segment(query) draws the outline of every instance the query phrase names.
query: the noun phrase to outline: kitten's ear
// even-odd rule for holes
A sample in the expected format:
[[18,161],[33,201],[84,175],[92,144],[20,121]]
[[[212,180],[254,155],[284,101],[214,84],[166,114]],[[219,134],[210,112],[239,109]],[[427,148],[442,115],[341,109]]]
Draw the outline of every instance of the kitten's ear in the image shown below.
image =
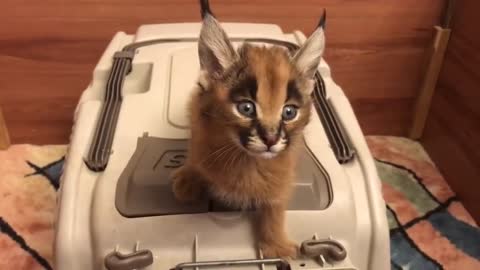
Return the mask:
[[203,21],[198,46],[199,56],[201,69],[206,71],[212,75],[216,75],[220,74],[232,64],[236,58],[236,53],[225,32],[222,28],[217,20],[213,16],[211,13],[207,12],[203,16]]
[[326,13],[325,9],[323,14],[316,29],[305,42],[301,48],[297,52],[293,58],[294,63],[296,67],[300,74],[308,78],[313,78],[314,75],[317,69],[324,51],[325,45],[325,38],[324,31],[326,19]]

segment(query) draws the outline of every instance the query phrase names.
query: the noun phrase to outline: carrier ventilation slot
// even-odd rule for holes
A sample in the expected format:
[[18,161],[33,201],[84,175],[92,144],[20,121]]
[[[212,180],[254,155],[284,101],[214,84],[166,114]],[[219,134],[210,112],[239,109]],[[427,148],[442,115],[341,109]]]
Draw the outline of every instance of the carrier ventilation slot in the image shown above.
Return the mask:
[[133,53],[128,51],[122,51],[115,54],[111,71],[107,82],[104,101],[101,110],[100,115],[87,158],[85,162],[89,169],[93,171],[103,171],[107,165],[111,152],[111,148],[114,136],[116,126],[122,101],[122,90],[125,77],[131,70],[131,64],[133,57]]
[[325,85],[322,77],[317,72],[315,76],[315,82],[316,86],[312,94],[314,99],[314,106],[325,130],[329,141],[338,162],[342,164],[349,162],[354,156],[354,150],[350,146],[345,137],[343,128],[337,118],[337,116],[332,109],[327,99]]
[[[111,153],[111,149],[121,105],[122,101],[122,89],[125,77],[132,70],[132,61],[137,49],[141,47],[163,43],[184,42],[195,42],[198,38],[179,38],[177,39],[157,39],[134,43],[128,45],[114,55],[114,60],[107,84],[106,88],[105,99],[90,148],[88,155],[85,161],[88,168],[96,172],[105,170]],[[331,146],[338,162],[343,164],[351,160],[354,156],[354,151],[346,139],[342,128],[326,97],[326,91],[323,79],[318,71],[315,76],[315,89],[313,95],[315,107],[326,133]],[[291,42],[281,40],[262,38],[232,38],[231,41],[236,41],[270,43],[274,45],[286,47],[292,54],[300,47],[296,44]]]

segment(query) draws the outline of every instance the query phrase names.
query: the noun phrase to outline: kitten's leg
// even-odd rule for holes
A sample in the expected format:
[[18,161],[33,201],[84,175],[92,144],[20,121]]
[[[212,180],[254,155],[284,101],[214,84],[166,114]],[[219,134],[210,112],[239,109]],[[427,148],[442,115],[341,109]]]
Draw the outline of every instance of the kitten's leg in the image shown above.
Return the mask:
[[176,199],[182,202],[190,202],[199,199],[202,193],[203,189],[203,177],[196,169],[189,165],[186,164],[181,167],[172,173],[173,187],[173,191]]
[[264,256],[270,258],[276,257],[287,258],[295,258],[297,255],[298,246],[293,242],[288,239],[285,230],[285,214],[286,206],[279,204],[275,205],[265,205],[260,208],[258,212],[258,231],[260,243],[259,244]]

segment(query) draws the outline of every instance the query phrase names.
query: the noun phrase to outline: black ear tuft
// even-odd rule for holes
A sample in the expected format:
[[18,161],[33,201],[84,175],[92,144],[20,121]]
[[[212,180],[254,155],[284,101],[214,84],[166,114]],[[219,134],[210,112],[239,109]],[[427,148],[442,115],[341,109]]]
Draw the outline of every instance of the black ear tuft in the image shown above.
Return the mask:
[[215,17],[213,13],[210,8],[210,5],[208,0],[200,0],[201,14],[202,19],[204,19],[207,14],[211,15],[211,16]]
[[298,71],[307,78],[312,79],[315,74],[317,70],[323,54],[325,47],[325,35],[324,31],[326,20],[326,11],[325,9],[319,21],[318,25],[316,29],[304,43],[296,53],[293,58],[295,64]]
[[323,13],[321,17],[317,26],[317,27],[321,27],[321,28],[325,29],[326,25],[326,8],[325,10],[324,8]]
[[198,49],[201,69],[205,70],[210,74],[220,74],[226,70],[235,60],[237,58],[237,54],[226,33],[223,29],[220,24],[213,16],[206,12],[201,29],[198,44]]

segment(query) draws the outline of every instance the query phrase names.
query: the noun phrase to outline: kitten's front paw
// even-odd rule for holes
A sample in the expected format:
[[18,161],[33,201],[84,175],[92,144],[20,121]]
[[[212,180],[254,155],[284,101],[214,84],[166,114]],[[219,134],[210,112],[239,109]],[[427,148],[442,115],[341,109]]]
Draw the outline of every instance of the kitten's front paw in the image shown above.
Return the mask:
[[173,190],[175,197],[178,201],[185,202],[191,202],[199,199],[201,195],[202,191],[202,187],[201,183],[198,178],[198,174],[187,166],[183,166],[172,173],[172,177],[173,185]]
[[298,245],[295,243],[288,240],[283,240],[285,241],[262,242],[260,244],[260,248],[262,251],[264,257],[267,258],[274,258],[295,259],[298,255]]

